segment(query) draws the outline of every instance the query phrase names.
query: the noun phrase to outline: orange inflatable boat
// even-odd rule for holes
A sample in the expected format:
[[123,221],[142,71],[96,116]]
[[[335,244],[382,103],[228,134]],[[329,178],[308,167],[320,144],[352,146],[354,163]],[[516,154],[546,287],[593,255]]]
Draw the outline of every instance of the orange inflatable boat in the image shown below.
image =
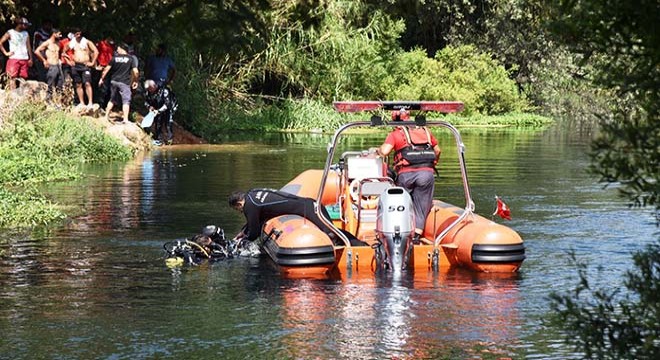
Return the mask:
[[[363,101],[359,102],[337,102],[333,105],[339,112],[378,111],[383,112],[404,110],[417,112],[414,121],[385,122],[381,116],[372,115],[370,121],[347,123],[336,131],[328,148],[328,155],[324,170],[307,170],[290,181],[281,190],[297,195],[317,199],[317,215],[332,228],[336,236],[332,239],[310,222],[298,215],[284,215],[270,220],[264,225],[261,238],[262,248],[286,277],[316,277],[338,272],[343,275],[359,272],[400,271],[435,271],[452,267],[462,267],[481,272],[511,273],[518,270],[525,258],[525,249],[522,238],[513,230],[476,214],[470,192],[464,156],[464,146],[457,128],[444,121],[426,121],[425,114],[429,111],[448,113],[460,111],[464,105],[459,102],[395,102]],[[387,159],[380,157],[372,150],[359,149],[344,152],[333,162],[340,137],[347,129],[360,126],[387,127],[420,125],[445,128],[450,131],[455,139],[465,196],[465,205],[461,208],[436,199],[426,220],[422,242],[414,245],[414,216],[411,197],[403,188],[397,187],[387,171]],[[322,214],[321,205],[328,209],[329,219]]]

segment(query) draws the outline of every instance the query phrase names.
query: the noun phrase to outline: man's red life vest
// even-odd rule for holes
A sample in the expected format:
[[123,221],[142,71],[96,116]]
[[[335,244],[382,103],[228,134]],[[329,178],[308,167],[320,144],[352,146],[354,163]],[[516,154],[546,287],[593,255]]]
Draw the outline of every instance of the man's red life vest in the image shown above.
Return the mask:
[[404,134],[407,145],[395,153],[394,160],[394,168],[398,171],[402,168],[406,167],[411,168],[417,168],[426,167],[433,168],[435,165],[436,155],[431,142],[431,136],[427,128],[423,127],[414,128],[410,130],[406,127],[400,127]]

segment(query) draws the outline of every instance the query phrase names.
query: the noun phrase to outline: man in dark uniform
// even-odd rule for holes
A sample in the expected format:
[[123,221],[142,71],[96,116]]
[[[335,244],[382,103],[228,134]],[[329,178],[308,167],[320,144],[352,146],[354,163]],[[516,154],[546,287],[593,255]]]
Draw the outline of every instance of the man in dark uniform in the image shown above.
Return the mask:
[[[243,213],[246,218],[247,223],[243,231],[237,235],[236,239],[246,238],[248,240],[253,241],[259,238],[263,224],[269,220],[278,216],[289,214],[298,215],[303,217],[309,220],[332,239],[336,239],[336,235],[317,215],[314,209],[315,205],[315,201],[310,198],[301,197],[285,192],[272,189],[252,189],[247,192],[237,191],[230,195],[228,201],[230,206],[235,210]],[[319,205],[322,213],[324,217],[329,220],[330,218],[324,206]]]
[[[178,103],[174,94],[170,89],[164,86],[160,86],[153,80],[146,80],[144,86],[146,91],[145,96],[145,105],[149,110],[156,113],[154,137],[154,144],[158,146],[165,142],[169,145],[172,145],[173,135],[173,116],[178,107]],[[161,132],[166,128],[166,140],[161,140]]]
[[106,77],[111,71],[111,100],[107,105],[105,119],[109,121],[109,115],[118,96],[120,96],[122,106],[123,118],[123,124],[128,124],[131,99],[133,90],[137,89],[138,85],[137,81],[139,76],[138,67],[138,61],[136,57],[128,54],[126,50],[127,45],[118,43],[116,52],[109,63],[104,69],[99,82],[99,87],[103,84]]

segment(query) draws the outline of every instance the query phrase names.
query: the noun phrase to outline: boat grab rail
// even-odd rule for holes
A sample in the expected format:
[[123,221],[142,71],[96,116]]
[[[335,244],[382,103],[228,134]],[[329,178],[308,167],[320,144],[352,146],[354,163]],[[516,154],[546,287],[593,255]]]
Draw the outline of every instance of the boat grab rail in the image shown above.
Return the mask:
[[[349,239],[340,231],[335,227],[331,220],[324,217],[318,204],[320,204],[327,179],[330,170],[340,136],[345,131],[353,127],[366,126],[391,127],[393,128],[401,126],[413,127],[417,126],[414,122],[396,121],[375,125],[368,121],[359,121],[345,124],[335,131],[331,142],[328,148],[328,153],[317,197],[315,209],[316,214],[321,220],[325,224],[342,240],[347,248],[351,247]],[[465,160],[465,147],[460,134],[456,128],[446,121],[432,120],[426,122],[426,126],[434,126],[447,128],[451,132],[454,137],[456,144],[465,198],[465,206],[463,214],[442,231],[434,240],[434,249],[437,250],[439,245],[442,240],[451,230],[468,216],[474,213],[475,205],[472,199],[467,174],[467,170]]]

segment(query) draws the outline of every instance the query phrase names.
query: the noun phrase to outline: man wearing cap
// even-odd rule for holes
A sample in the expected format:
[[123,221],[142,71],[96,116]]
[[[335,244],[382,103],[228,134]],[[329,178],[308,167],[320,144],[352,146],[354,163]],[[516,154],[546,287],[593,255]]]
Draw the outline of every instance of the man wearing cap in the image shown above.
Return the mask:
[[43,42],[36,48],[35,53],[43,65],[44,69],[46,69],[46,81],[48,85],[49,94],[52,94],[54,89],[61,89],[64,81],[60,57],[60,50],[59,41],[63,34],[57,29],[53,29],[50,38]]
[[[79,106],[85,106],[85,94],[87,97],[87,109],[91,110],[93,106],[93,89],[91,85],[92,77],[91,70],[95,65],[98,55],[98,51],[94,43],[83,36],[81,29],[73,29],[74,37],[65,47],[64,52],[68,52],[69,48],[73,50],[73,56],[74,64],[72,67],[72,78],[75,85],[76,91],[79,101]],[[83,92],[83,84],[85,88]]]
[[131,89],[137,89],[138,83],[137,83],[139,75],[138,68],[138,61],[136,57],[127,53],[127,45],[120,42],[117,46],[116,52],[108,64],[104,69],[98,84],[101,85],[110,71],[111,73],[111,99],[108,103],[106,110],[105,118],[109,121],[109,115],[113,107],[117,94],[121,96],[123,119],[123,124],[127,124],[130,109],[131,95]]
[[[28,75],[28,68],[33,65],[32,51],[29,34],[26,29],[31,25],[26,18],[22,17],[15,20],[15,28],[7,31],[0,39],[0,49],[4,55],[9,58],[6,64],[6,71],[10,79],[9,88],[16,89],[16,78],[27,79]],[[9,39],[9,51],[5,50],[4,43]]]

